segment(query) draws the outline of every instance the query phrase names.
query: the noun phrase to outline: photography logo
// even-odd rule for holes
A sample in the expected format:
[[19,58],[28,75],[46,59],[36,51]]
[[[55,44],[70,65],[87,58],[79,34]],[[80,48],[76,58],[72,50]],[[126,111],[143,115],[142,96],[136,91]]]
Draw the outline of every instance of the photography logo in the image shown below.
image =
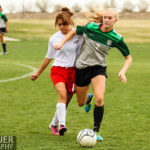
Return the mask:
[[112,44],[112,40],[108,39],[106,43],[108,45],[106,46],[111,46]]
[[0,150],[16,150],[16,136],[0,136]]

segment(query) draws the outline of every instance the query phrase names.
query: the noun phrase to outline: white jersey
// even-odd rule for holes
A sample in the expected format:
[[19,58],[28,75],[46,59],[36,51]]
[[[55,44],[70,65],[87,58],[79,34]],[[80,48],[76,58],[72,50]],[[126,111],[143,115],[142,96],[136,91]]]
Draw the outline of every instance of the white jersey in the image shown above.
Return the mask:
[[59,50],[55,50],[54,45],[55,45],[59,44],[64,37],[65,35],[60,31],[57,32],[53,35],[52,36],[49,40],[48,51],[46,55],[46,58],[50,59],[53,58],[55,59],[52,65],[52,66],[69,67],[74,67],[75,65],[76,58],[78,54],[81,47],[82,41],[82,36],[78,35],[76,35],[71,39],[65,43],[63,47]]

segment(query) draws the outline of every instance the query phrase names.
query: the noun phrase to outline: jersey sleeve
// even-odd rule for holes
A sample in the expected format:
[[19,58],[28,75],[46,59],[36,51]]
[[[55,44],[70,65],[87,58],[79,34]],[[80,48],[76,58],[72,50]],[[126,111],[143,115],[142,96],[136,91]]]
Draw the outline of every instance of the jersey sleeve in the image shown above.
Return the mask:
[[50,59],[55,58],[56,52],[56,50],[55,50],[51,40],[50,38],[48,46],[48,51],[46,55],[46,58]]
[[78,44],[76,51],[77,57],[79,53],[80,52],[83,41],[83,36],[81,35],[77,35],[78,37],[78,41],[79,39]]
[[79,35],[83,34],[84,26],[77,26],[76,33],[78,35]]
[[99,24],[93,23],[95,22],[91,22],[89,23],[84,26],[77,26],[76,33],[76,34],[80,35],[84,33],[88,33],[86,32],[94,30],[99,30]]
[[124,41],[122,37],[121,39],[117,45],[116,44],[116,48],[118,48],[121,52],[123,55],[123,56],[127,56],[130,55],[130,51],[129,51],[128,47]]
[[3,18],[6,23],[8,20],[6,16],[6,15],[3,14],[2,18]]

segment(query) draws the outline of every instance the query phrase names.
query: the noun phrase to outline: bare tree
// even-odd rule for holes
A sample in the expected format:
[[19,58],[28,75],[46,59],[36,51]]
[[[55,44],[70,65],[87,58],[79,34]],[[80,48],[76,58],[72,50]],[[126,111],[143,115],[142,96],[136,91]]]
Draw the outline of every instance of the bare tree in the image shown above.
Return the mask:
[[87,10],[93,13],[95,11],[93,10],[98,8],[103,4],[100,2],[94,2],[93,4],[93,0],[89,1],[86,5]]
[[90,2],[86,4],[86,9],[91,12],[93,12],[93,6],[91,2]]
[[54,6],[54,12],[59,12],[61,10],[62,6],[58,4]]
[[105,8],[109,8],[110,7],[110,3],[108,1],[104,1],[103,6]]
[[7,8],[9,12],[10,13],[14,13],[16,10],[15,4],[11,2],[8,4],[7,3]]
[[48,10],[50,6],[50,0],[38,0],[36,3],[37,8],[41,11],[39,12],[48,12]]
[[123,5],[123,10],[121,11],[126,12],[133,12],[134,5],[133,4],[131,1],[132,0],[126,0]]
[[149,6],[149,2],[146,0],[141,0],[139,1],[138,2],[138,7],[140,12],[146,12],[147,11]]
[[31,2],[23,0],[22,3],[21,7],[22,6],[21,8],[20,8],[24,18],[26,12],[33,12],[33,4]]
[[22,14],[23,17],[25,17],[25,13],[28,12],[32,11],[32,5],[24,0],[23,0],[21,4],[21,7],[20,7]]
[[110,5],[111,6],[109,7],[116,8],[116,0],[111,0]]
[[80,12],[82,9],[78,3],[75,3],[73,7],[72,8],[73,11],[76,12]]
[[32,3],[31,2],[28,2],[24,3],[24,11],[27,12],[33,12],[34,11],[33,8],[34,7]]

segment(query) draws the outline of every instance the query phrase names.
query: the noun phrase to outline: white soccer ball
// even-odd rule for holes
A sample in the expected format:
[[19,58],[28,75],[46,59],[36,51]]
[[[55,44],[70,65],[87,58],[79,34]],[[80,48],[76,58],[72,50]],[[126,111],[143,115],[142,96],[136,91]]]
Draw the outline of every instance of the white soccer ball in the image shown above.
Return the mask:
[[97,137],[94,131],[90,129],[85,129],[81,130],[78,134],[77,139],[77,141],[81,146],[86,147],[93,147],[96,143]]

